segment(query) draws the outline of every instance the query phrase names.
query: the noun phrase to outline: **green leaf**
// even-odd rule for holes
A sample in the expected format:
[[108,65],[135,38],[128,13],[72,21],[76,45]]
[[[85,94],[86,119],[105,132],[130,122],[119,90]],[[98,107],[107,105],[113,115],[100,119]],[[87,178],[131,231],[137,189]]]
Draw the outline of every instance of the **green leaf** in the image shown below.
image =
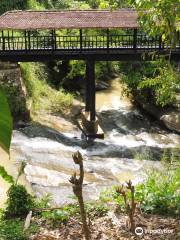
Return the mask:
[[11,184],[14,184],[14,180],[12,176],[8,174],[3,166],[0,166],[0,176],[7,182]]
[[9,153],[10,143],[11,143],[12,129],[12,119],[8,104],[7,99],[2,89],[0,87],[0,146],[8,153]]

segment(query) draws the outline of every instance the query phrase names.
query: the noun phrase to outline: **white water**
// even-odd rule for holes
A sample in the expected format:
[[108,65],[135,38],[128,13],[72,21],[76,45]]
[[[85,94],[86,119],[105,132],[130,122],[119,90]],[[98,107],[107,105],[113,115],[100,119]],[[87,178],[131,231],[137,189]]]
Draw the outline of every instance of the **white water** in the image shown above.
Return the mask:
[[[96,140],[93,145],[88,144],[80,138],[81,133],[76,126],[69,124],[60,118],[56,117],[56,124],[60,130],[63,123],[63,130],[60,134],[51,129],[44,129],[28,127],[22,131],[14,131],[12,145],[12,152],[15,154],[17,163],[24,160],[28,163],[25,169],[26,178],[32,185],[37,196],[47,193],[52,193],[55,204],[63,203],[71,201],[69,197],[72,193],[71,185],[68,180],[73,173],[77,168],[72,160],[72,154],[78,150],[83,154],[84,158],[85,175],[84,194],[86,199],[97,199],[102,189],[127,180],[132,179],[134,183],[142,181],[145,176],[145,170],[154,167],[161,167],[160,162],[156,161],[159,157],[160,152],[164,149],[178,146],[180,143],[180,137],[176,134],[170,133],[160,128],[156,123],[151,121],[132,106],[129,100],[121,96],[122,91],[122,87],[118,80],[113,80],[111,89],[97,93],[97,106],[99,118],[102,123],[102,127],[105,132],[105,140]],[[152,159],[153,161],[147,160]]]

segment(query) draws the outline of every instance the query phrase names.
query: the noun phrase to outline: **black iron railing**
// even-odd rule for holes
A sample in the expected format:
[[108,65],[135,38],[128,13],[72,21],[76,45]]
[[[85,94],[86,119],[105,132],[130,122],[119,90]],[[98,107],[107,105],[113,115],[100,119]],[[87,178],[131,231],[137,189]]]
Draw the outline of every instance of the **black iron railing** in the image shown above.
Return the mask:
[[[37,50],[77,50],[82,51],[80,50],[107,49],[150,49],[162,49],[165,47],[162,42],[159,36],[153,38],[142,34],[138,34],[110,35],[108,34],[104,36],[100,35],[90,35],[86,36],[82,35],[76,36],[57,36],[54,34],[46,36],[33,36],[26,32],[24,36],[0,36],[0,51],[19,51],[24,50],[28,51]],[[175,46],[178,50],[180,47],[180,42]]]

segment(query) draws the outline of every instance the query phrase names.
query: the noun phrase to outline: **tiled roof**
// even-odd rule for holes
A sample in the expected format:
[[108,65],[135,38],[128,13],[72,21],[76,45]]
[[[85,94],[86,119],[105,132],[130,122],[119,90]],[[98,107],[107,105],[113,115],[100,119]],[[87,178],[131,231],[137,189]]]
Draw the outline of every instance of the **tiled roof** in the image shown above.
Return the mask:
[[123,9],[114,11],[104,10],[76,10],[54,11],[11,11],[7,12],[0,16],[0,29],[11,29],[24,30],[47,29],[69,29],[92,28],[90,29],[97,28],[103,29],[108,28],[137,28],[138,26],[137,20],[138,16],[137,12],[132,9]]

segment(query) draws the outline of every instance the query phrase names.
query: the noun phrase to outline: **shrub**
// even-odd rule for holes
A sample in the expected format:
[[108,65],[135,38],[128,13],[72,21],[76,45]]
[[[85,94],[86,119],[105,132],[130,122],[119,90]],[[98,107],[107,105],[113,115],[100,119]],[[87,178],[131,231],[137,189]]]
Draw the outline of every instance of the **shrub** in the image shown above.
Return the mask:
[[0,220],[0,239],[3,240],[25,240],[27,239],[26,235],[23,231],[23,221],[21,221],[18,219],[14,219],[12,220]]
[[144,101],[149,102],[149,99],[151,99],[151,104],[152,102],[158,106],[162,106],[163,107],[169,105],[173,103],[176,97],[176,93],[179,87],[180,87],[179,82],[180,80],[179,75],[174,66],[163,60],[159,60],[157,61],[148,62],[144,62],[122,63],[119,65],[122,73],[123,71],[122,80],[127,86],[127,93],[130,93],[134,95],[139,95]]
[[28,193],[24,186],[17,184],[18,185],[12,184],[7,193],[8,198],[6,204],[7,206],[4,213],[5,217],[5,218],[16,217],[22,217],[27,215],[30,210],[33,206],[34,205],[33,201],[33,197]]
[[136,199],[140,200],[142,210],[143,210],[148,213],[155,213],[167,215],[177,215],[177,217],[180,213],[180,197],[179,192],[180,170],[179,166],[177,169],[173,170],[169,167],[167,167],[162,170],[160,170],[154,169],[149,172],[147,178],[144,183],[142,183],[136,186]]
[[[180,197],[179,193],[180,189],[179,187],[180,177],[180,168],[176,161],[174,165],[167,165],[166,163],[162,169],[153,169],[148,172],[145,181],[136,185],[135,190],[135,201],[140,203],[141,210],[147,213],[166,215],[179,216],[180,212]],[[106,190],[102,192],[100,196],[100,200],[104,202],[115,202],[121,212],[126,212],[125,205],[123,199],[123,197],[116,192],[116,187],[112,187],[111,189]],[[127,200],[131,199],[130,193],[129,195],[127,191]]]
[[0,219],[0,239],[3,240],[28,240],[30,235],[33,233],[35,233],[38,231],[38,227],[37,224],[31,223],[31,225],[27,231],[23,231],[24,227],[24,220],[18,219],[12,219],[8,220]]

